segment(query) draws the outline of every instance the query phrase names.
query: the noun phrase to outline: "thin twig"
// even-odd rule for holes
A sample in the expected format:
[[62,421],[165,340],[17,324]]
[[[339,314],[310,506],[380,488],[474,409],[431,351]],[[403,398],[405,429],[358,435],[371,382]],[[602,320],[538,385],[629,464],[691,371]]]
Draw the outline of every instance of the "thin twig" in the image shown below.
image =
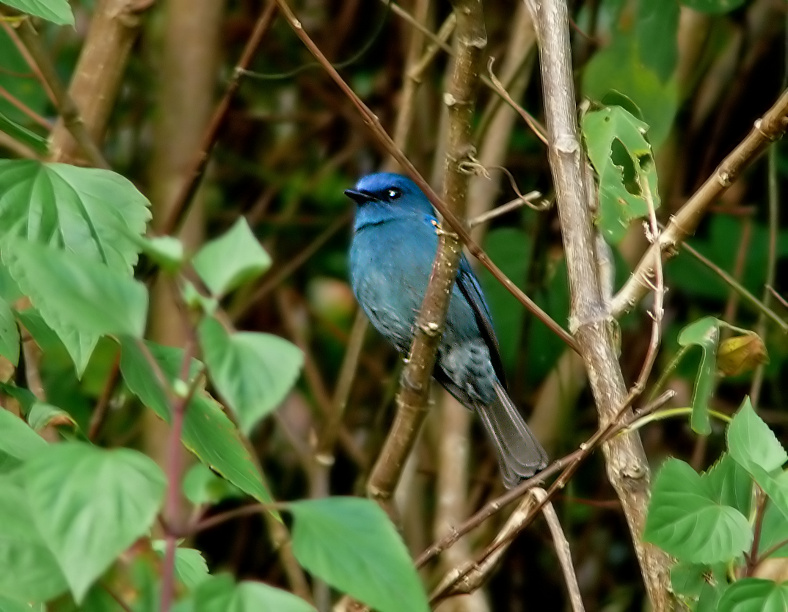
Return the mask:
[[[182,536],[183,529],[176,526],[179,514],[181,479],[181,437],[186,410],[201,381],[202,372],[193,378],[186,393],[177,395],[172,405],[172,421],[167,446],[167,463],[166,467],[167,487],[162,519],[165,529],[165,552],[162,573],[160,608],[161,612],[169,612],[174,595],[174,577],[175,555],[178,537]],[[188,382],[193,352],[196,347],[194,339],[190,339],[185,348],[179,376],[180,381]]]
[[[433,607],[437,607],[440,602],[452,596],[472,593],[480,588],[486,581],[513,540],[510,540],[507,545],[501,546],[491,555],[482,559],[470,560],[448,571],[443,578],[430,594],[430,602]],[[519,528],[523,521],[528,520],[534,505],[539,501],[534,493],[543,489],[536,488],[529,491],[496,535],[494,542],[503,541],[512,533],[521,531]]]
[[654,266],[654,259],[664,253],[671,255],[675,253],[682,242],[694,232],[709,207],[737,180],[740,175],[773,141],[780,138],[788,126],[788,90],[786,90],[766,113],[760,119],[756,120],[753,128],[740,144],[725,158],[715,171],[671,219],[670,223],[662,233],[659,242],[648,249],[641,259],[631,277],[615,297],[612,306],[612,314],[617,317],[631,310],[649,290],[649,284],[643,280],[650,276]]
[[120,376],[120,351],[119,349],[112,364],[101,394],[90,420],[88,432],[88,440],[95,441],[106,419],[108,412],[110,401]]
[[48,131],[52,129],[52,124],[47,120],[37,113],[24,103],[17,98],[6,89],[0,85],[0,97],[2,97],[28,117],[40,126],[44,128]]
[[[617,417],[607,425],[599,428],[587,441],[581,444],[577,450],[553,462],[544,470],[490,502],[441,540],[433,544],[416,558],[415,563],[417,568],[421,567],[444,550],[451,546],[461,537],[476,527],[510,503],[518,499],[556,473],[560,472],[559,476],[547,492],[546,500],[541,500],[530,514],[527,522],[521,523],[518,531],[526,528],[547,501],[550,501],[595,449],[606,441],[619,434],[627,425],[618,418],[626,412],[626,407],[617,411]],[[637,413],[644,414],[657,409],[676,395],[670,391],[665,393]],[[482,558],[491,553],[500,546],[505,544],[510,540],[504,539],[499,542],[495,542],[479,556]],[[463,577],[458,575],[457,581]],[[516,537],[516,532],[510,536]]]
[[494,91],[506,101],[521,117],[540,141],[547,146],[548,144],[545,127],[520,105],[514,101],[500,81],[493,72],[494,58],[490,57],[488,61],[488,73]]
[[[768,155],[768,229],[769,235],[768,242],[766,278],[761,300],[764,305],[768,307],[771,296],[770,287],[774,284],[776,273],[777,251],[777,242],[779,230],[779,216],[780,194],[777,163],[778,155],[778,146],[770,147]],[[765,364],[761,362],[755,370],[750,390],[750,399],[754,406],[758,406],[761,388],[763,383],[765,371]],[[760,313],[756,329],[759,336],[764,338],[766,334],[766,326],[765,313]],[[788,45],[785,50],[788,52]]]
[[[654,272],[655,282],[653,287],[654,295],[654,302],[653,309],[650,315],[652,319],[651,332],[647,353],[637,379],[627,397],[626,404],[631,405],[640,394],[644,391],[655,362],[661,339],[661,325],[664,313],[664,298],[665,292],[663,268],[661,259],[657,259]],[[646,233],[650,242],[655,243],[659,240],[659,227],[657,221],[653,198],[647,180],[641,180],[640,185],[643,196],[648,208],[648,220],[646,226]]]
[[718,275],[720,279],[742,296],[755,310],[763,314],[780,327],[783,332],[788,332],[788,323],[777,315],[774,311],[750,292],[734,278],[724,270],[692,247],[689,243],[685,242],[681,247],[696,259]]
[[542,197],[541,191],[532,191],[522,197],[519,197],[507,203],[486,212],[468,221],[469,228],[473,228],[479,225],[490,221],[498,217],[518,209]]
[[216,109],[203,135],[200,147],[190,167],[186,181],[181,188],[166,220],[160,230],[162,234],[171,234],[181,226],[188,212],[190,205],[199,186],[219,133],[225,124],[230,106],[240,86],[245,72],[255,55],[265,35],[275,20],[278,9],[274,2],[266,2],[255,24],[253,31],[246,44],[223,96]]
[[281,267],[267,276],[249,298],[229,308],[228,315],[232,321],[237,322],[253,309],[260,301],[305,263],[338,232],[349,223],[353,213],[349,211],[336,219],[327,227],[305,248]]
[[[546,503],[544,507],[543,512],[552,536],[568,593],[573,612],[583,612],[584,608],[576,574],[572,562],[570,546],[565,536],[552,503]],[[530,493],[539,501],[543,501],[546,497],[546,492],[541,488],[535,488]]]

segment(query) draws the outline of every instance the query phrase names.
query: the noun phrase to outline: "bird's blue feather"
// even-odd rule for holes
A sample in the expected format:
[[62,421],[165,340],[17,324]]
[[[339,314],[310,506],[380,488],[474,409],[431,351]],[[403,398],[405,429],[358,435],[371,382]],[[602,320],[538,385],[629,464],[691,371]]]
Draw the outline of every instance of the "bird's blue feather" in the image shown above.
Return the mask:
[[[357,205],[350,255],[351,283],[356,297],[375,328],[395,345],[400,352],[407,353],[412,340],[416,318],[420,309],[437,249],[439,224],[433,207],[422,191],[407,177],[389,173],[378,173],[361,178],[354,188],[345,192]],[[449,304],[444,331],[438,349],[434,377],[464,405],[479,412],[485,427],[495,443],[506,484],[511,487],[521,478],[530,476],[546,465],[546,455],[525,424],[504,388],[504,375],[490,313],[480,285],[468,261],[463,254]]]

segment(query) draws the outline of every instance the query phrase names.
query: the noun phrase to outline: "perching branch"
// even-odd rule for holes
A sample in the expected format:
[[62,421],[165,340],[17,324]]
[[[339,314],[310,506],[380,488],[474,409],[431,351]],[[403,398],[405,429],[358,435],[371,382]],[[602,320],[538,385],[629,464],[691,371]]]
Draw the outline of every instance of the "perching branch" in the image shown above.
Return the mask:
[[[603,298],[596,257],[594,232],[583,173],[585,161],[578,133],[569,37],[569,23],[565,0],[526,0],[535,20],[539,46],[549,146],[549,159],[555,185],[557,205],[565,250],[571,297],[570,327],[580,347],[602,425],[627,415],[619,408],[626,405],[626,391],[614,340],[615,323]],[[640,440],[636,434],[627,433],[609,440],[603,447],[606,455],[608,476],[620,499],[629,526],[649,597],[656,610],[669,610],[671,605],[668,557],[655,548],[644,544],[641,540],[650,494],[650,472]]]
[[[414,341],[401,378],[401,385],[397,397],[397,416],[368,482],[367,491],[370,496],[386,507],[397,485],[406,459],[414,444],[426,413],[432,374],[462,250],[458,236],[435,225],[439,238],[439,246],[422,306],[416,321]],[[449,115],[443,195],[451,211],[461,219],[464,215],[469,176],[462,166],[472,155],[471,129],[483,49],[487,46],[481,0],[456,0],[453,4],[457,20],[456,38],[457,48],[450,85],[444,97]]]
[[735,181],[744,170],[775,140],[780,139],[788,126],[788,90],[786,90],[769,110],[760,119],[756,120],[753,128],[740,144],[725,158],[715,171],[672,218],[665,230],[661,233],[659,242],[648,249],[641,259],[636,269],[624,286],[615,297],[611,306],[612,314],[617,317],[633,308],[651,290],[647,279],[653,275],[656,253],[674,254],[685,239],[692,235],[708,209]]

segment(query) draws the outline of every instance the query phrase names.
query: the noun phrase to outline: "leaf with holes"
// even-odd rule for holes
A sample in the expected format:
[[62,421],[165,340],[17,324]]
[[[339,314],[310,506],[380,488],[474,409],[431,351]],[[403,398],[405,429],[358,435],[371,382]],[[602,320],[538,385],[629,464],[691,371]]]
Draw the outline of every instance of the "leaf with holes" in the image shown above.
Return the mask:
[[32,516],[39,531],[55,557],[78,603],[83,599],[91,585],[121,553],[149,530],[160,508],[165,493],[165,477],[154,461],[137,451],[126,449],[107,450],[76,442],[67,442],[49,447],[24,465],[25,485]]
[[649,126],[620,106],[610,106],[599,110],[589,112],[582,117],[582,129],[589,156],[598,176],[600,208],[597,223],[606,239],[612,243],[617,243],[624,235],[631,221],[648,215],[648,198],[656,209],[660,204],[657,188],[657,176],[650,143],[644,138]]

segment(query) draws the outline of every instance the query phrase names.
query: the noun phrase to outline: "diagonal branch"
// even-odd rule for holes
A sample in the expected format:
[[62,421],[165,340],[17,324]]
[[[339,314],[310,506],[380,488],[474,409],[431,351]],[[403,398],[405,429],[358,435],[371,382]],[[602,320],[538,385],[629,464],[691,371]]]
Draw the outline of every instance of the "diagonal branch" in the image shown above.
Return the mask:
[[[601,421],[605,425],[627,415],[628,411],[621,413],[620,406],[626,406],[626,391],[614,341],[615,321],[609,312],[603,297],[596,258],[593,225],[583,173],[585,162],[578,134],[570,48],[568,14],[565,0],[527,0],[537,26],[549,146],[549,159],[555,185],[558,210],[567,263],[571,297],[570,327],[580,347]],[[639,436],[629,433],[610,439],[604,446],[608,476],[620,499],[629,526],[649,597],[656,610],[669,610],[671,603],[667,555],[641,541],[650,493],[649,488],[650,472]]]
[[611,308],[615,317],[631,310],[650,290],[649,280],[653,273],[657,253],[674,254],[685,239],[693,234],[706,212],[750,164],[775,140],[779,139],[788,127],[788,90],[786,90],[769,110],[760,119],[756,120],[752,129],[744,139],[722,162],[715,171],[672,218],[665,230],[661,232],[659,242],[648,249],[630,278],[614,298]]
[[[399,480],[405,462],[414,444],[426,414],[431,378],[462,251],[462,246],[457,235],[436,227],[439,237],[439,245],[425,296],[416,322],[414,340],[401,380],[401,385],[397,397],[397,416],[367,485],[367,493],[386,508]],[[469,176],[463,167],[473,153],[471,142],[471,129],[482,56],[486,40],[481,0],[454,0],[453,5],[457,20],[456,38],[457,48],[450,86],[444,97],[449,116],[443,194],[452,211],[460,218],[464,216]]]

